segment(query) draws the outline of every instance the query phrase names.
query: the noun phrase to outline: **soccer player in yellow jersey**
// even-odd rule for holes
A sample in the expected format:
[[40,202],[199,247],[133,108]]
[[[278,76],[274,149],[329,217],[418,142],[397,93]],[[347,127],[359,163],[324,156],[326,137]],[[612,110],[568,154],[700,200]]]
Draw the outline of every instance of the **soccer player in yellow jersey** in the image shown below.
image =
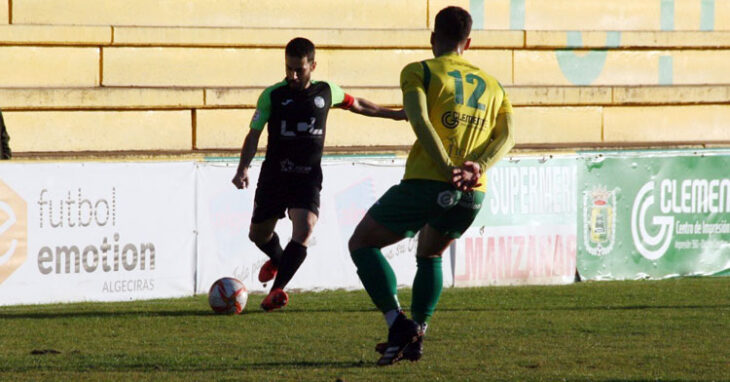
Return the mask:
[[[387,343],[378,344],[375,349],[382,354],[377,365],[389,365],[402,359],[417,360],[422,356],[423,337],[442,290],[442,252],[471,225],[481,206],[486,188],[486,171],[508,152],[514,145],[511,123],[512,108],[507,96],[497,80],[463,58],[462,53],[470,46],[471,15],[461,7],[448,7],[437,13],[431,44],[435,58],[409,64],[401,71],[401,86],[406,113],[417,137],[407,159],[404,180],[390,189],[373,205],[357,227],[349,242],[350,253],[364,287],[377,307],[384,313],[389,329]],[[395,274],[380,249],[419,232],[416,257],[417,271],[413,284],[411,308],[412,320],[406,317],[398,304]]]

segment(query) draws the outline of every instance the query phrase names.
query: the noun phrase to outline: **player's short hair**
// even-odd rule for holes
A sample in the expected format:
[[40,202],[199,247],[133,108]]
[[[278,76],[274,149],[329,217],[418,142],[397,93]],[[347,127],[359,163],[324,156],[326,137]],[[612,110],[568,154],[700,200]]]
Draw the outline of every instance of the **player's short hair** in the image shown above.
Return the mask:
[[472,19],[468,11],[456,6],[450,6],[439,11],[435,18],[435,22],[434,33],[438,36],[454,43],[458,43],[467,39],[470,35],[472,24]]
[[315,48],[313,43],[309,40],[305,38],[301,37],[297,37],[288,42],[285,49],[285,55],[298,58],[302,58],[306,57],[310,62],[314,60],[315,54]]

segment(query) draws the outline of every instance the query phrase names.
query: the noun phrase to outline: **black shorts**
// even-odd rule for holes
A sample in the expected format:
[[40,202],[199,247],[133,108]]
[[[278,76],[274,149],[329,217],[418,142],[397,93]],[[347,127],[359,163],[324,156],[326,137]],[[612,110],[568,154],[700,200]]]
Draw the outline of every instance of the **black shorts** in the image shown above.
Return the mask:
[[321,186],[316,184],[287,182],[281,182],[271,181],[269,182],[260,182],[257,187],[254,200],[254,208],[251,221],[254,223],[261,223],[273,217],[280,219],[285,217],[285,212],[291,208],[299,208],[308,210],[319,216],[320,196]]

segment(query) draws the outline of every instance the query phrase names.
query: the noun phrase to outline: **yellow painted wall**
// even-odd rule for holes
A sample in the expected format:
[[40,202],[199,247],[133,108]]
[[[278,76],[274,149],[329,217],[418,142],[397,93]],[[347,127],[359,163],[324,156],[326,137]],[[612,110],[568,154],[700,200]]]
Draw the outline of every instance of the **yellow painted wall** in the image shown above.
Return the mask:
[[612,100],[613,89],[609,87],[551,87],[529,86],[513,86],[505,88],[512,105],[583,105],[610,104]]
[[192,146],[191,121],[191,111],[56,111],[2,112],[11,139],[10,143],[14,152],[77,151],[157,150],[190,150]]
[[[114,27],[114,46],[176,46],[249,47],[284,48],[287,42],[296,37],[304,37],[310,39],[317,48],[338,48],[342,47],[368,49],[423,49],[430,50],[430,31],[426,29],[319,29],[275,28],[266,29],[256,28],[171,27]],[[492,31],[474,30],[472,34],[472,48],[522,48],[524,44],[524,31]],[[45,26],[33,26],[37,28],[53,28]]]
[[645,87],[619,87],[613,88],[613,101],[615,105],[636,104],[644,105],[649,104],[667,104],[690,103],[726,103],[730,98],[730,85],[717,85],[715,86],[667,86]]
[[[336,0],[305,1],[201,0],[16,0],[0,3],[0,108],[4,109],[15,151],[239,149],[260,91],[284,78],[284,45],[294,36],[306,36],[317,44],[317,67],[312,78],[333,81],[350,94],[387,106],[400,107],[399,73],[405,64],[433,57],[428,43],[434,15],[444,6],[453,4],[468,8],[481,0],[422,0],[351,2]],[[693,137],[694,141],[728,142],[726,135],[730,96],[730,1],[714,1],[714,32],[698,32],[703,12],[701,0],[674,0],[674,32],[661,31],[661,1],[525,0],[524,18],[520,20],[510,0],[484,0],[484,14],[475,14],[475,22],[496,30],[474,30],[472,47],[464,56],[503,83],[515,108],[517,144],[557,145],[650,142],[665,129],[666,142],[680,142],[698,129],[708,134]],[[339,109],[331,112],[327,146],[410,146],[414,137],[407,123],[368,119]],[[583,50],[565,51],[570,31],[579,31]],[[618,49],[601,50],[612,37],[618,40]],[[524,23],[525,30],[509,30],[515,21]],[[650,121],[638,128],[630,124],[637,120]],[[10,15],[7,4],[12,4],[12,25],[7,25]]]
[[0,88],[0,104],[3,110],[28,109],[117,109],[194,108],[204,106],[204,89],[198,89],[110,88],[92,87],[94,88],[41,88],[37,89],[19,88]]
[[[711,32],[701,31],[623,31],[619,35],[619,47],[626,48],[721,48],[730,46],[730,31],[715,31]],[[525,48],[568,48],[567,31],[534,31],[530,30],[525,32]],[[607,44],[608,31],[581,31],[581,48],[605,48]]]
[[647,108],[643,107],[616,107],[606,108],[604,112],[604,137],[607,142],[661,142],[684,143],[709,142],[716,141],[730,142],[730,129],[727,124],[730,119],[730,107],[723,105],[712,105],[710,106],[667,106]]
[[[196,149],[218,149],[222,148],[233,149],[240,149],[244,139],[249,129],[249,124],[253,114],[253,109],[228,109],[226,110],[217,109],[213,110],[198,110],[196,113]],[[265,127],[257,147],[262,148],[266,147],[266,129]]]
[[9,3],[7,2],[3,2],[5,3],[0,3],[0,25],[5,24],[9,24],[9,6],[8,8]]
[[50,87],[73,86],[99,86],[99,48],[40,47],[0,46],[0,55],[2,62],[0,66],[0,87]]
[[[263,90],[262,88],[219,88],[217,89],[206,89],[206,105],[211,106],[232,106],[254,108],[259,97]],[[343,90],[354,97],[358,97],[366,99],[383,106],[397,106],[402,105],[402,94],[399,88],[353,88],[345,87]]]
[[11,43],[21,45],[109,45],[112,41],[112,28],[108,26],[59,26],[37,25],[14,25],[0,25],[0,40],[5,44]]
[[[471,5],[483,4],[482,9],[471,9],[475,20],[486,29],[571,30],[659,30],[662,26],[662,17],[669,17],[675,30],[699,30],[702,26],[702,0],[673,0],[674,12],[662,14],[662,2],[658,0],[581,0],[524,0],[524,12],[512,7],[512,0],[397,0],[370,0],[366,2],[352,2],[336,0],[319,0],[314,2],[305,0],[270,1],[250,0],[160,0],[156,1],[136,0],[12,0],[13,22],[19,24],[150,26],[260,27],[275,28],[345,28],[366,29],[371,28],[424,29],[433,27],[433,19],[438,11],[448,5],[457,5],[469,10]],[[714,0],[714,30],[730,30],[730,3],[724,0]],[[0,23],[8,23],[8,4],[4,3],[0,5]]]
[[[723,50],[633,51],[616,50],[608,51],[603,65],[595,78],[589,85],[659,85],[661,56],[672,59],[673,84],[721,84],[730,83],[730,73],[727,69],[727,64],[730,60],[730,50]],[[557,52],[550,50],[520,50],[515,52],[514,83],[522,85],[573,85],[565,71],[571,70],[579,72],[596,65],[587,66],[579,59],[593,53],[586,51],[574,51],[577,58],[575,66],[565,65],[561,68]]]
[[[104,48],[103,84],[107,86],[204,86],[217,87],[268,86],[284,79],[284,49],[244,48],[240,49],[204,48],[135,48]],[[332,81],[341,86],[399,86],[399,77],[401,69],[410,62],[419,61],[433,56],[429,50],[369,50],[319,49],[315,59],[318,63],[312,78]],[[469,52],[467,57],[506,84],[511,84],[512,68],[512,53],[507,50],[475,50]]]
[[[730,108],[724,105],[672,106],[603,107],[599,106],[572,107],[516,107],[514,116],[515,136],[518,145],[564,146],[577,145],[596,145],[622,143],[658,143],[677,144],[730,142],[730,129],[726,128],[730,116]],[[3,113],[12,139],[10,144],[16,152],[74,151],[173,150],[193,150],[192,113],[188,110],[159,111],[7,111]],[[333,110],[328,121],[326,147],[369,146],[409,146],[416,139],[408,123],[366,117],[342,110]],[[201,109],[196,111],[196,132],[195,149],[240,149],[254,109]],[[258,146],[262,148],[267,144],[265,132]]]
[[[524,13],[518,18],[526,30],[657,30],[661,29],[662,13],[662,4],[659,0],[524,0]],[[474,18],[483,20],[484,29],[512,29],[511,20],[514,14],[521,14],[511,9],[512,0],[429,0],[429,26],[433,27],[433,20],[438,11],[449,5],[455,5],[470,10],[470,5],[482,3],[483,13],[477,13],[476,9],[471,10]],[[673,0],[674,12],[672,18],[675,30],[699,30],[701,26],[702,0]],[[714,0],[714,25],[716,30],[730,30],[730,2],[723,0]]]
[[601,142],[602,108],[596,107],[524,107],[516,108],[513,116],[515,139],[517,144],[562,144],[592,142],[596,143]]
[[423,28],[426,22],[426,0],[369,0],[365,2],[353,2],[337,0],[319,0],[315,2],[307,0],[267,1],[255,0],[90,0],[13,0],[13,21],[20,24],[105,25],[167,26],[258,27],[301,28]]

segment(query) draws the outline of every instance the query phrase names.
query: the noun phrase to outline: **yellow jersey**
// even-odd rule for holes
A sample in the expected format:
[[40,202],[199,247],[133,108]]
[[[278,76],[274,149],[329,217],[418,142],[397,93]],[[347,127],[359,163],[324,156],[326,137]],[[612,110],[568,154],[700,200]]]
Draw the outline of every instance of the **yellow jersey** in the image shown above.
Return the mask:
[[[414,91],[423,91],[426,95],[429,119],[453,164],[459,166],[469,159],[473,161],[479,158],[492,138],[492,132],[499,114],[504,113],[512,113],[512,107],[505,92],[497,80],[469,62],[456,53],[449,53],[432,59],[408,64],[401,72],[401,89],[404,94]],[[450,182],[417,140],[410,151],[406,164],[404,179],[424,179]],[[479,191],[486,191],[486,171],[481,175]]]

